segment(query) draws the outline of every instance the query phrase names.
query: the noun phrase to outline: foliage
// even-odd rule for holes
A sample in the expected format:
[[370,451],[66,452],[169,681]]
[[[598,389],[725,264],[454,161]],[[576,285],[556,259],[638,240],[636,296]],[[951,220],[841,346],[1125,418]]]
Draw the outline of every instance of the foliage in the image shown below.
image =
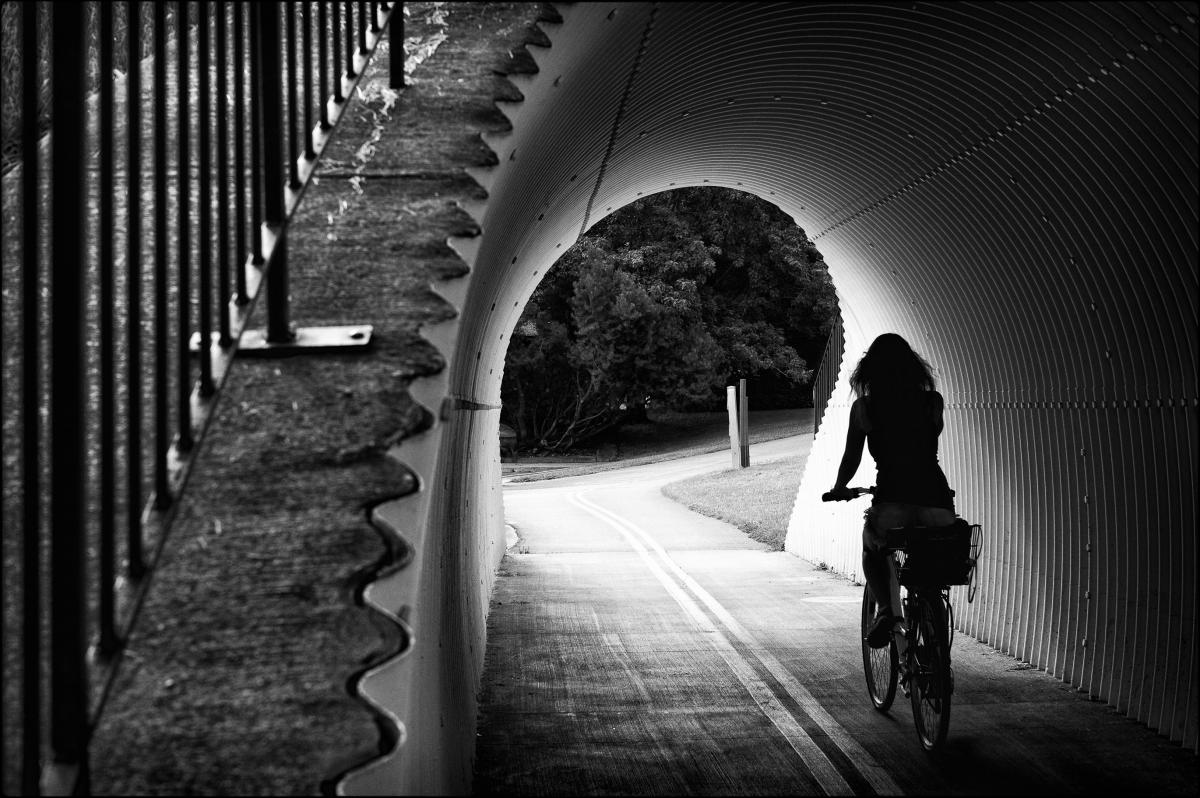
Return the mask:
[[753,381],[750,393],[763,406],[792,403],[813,374],[810,364],[819,360],[837,304],[822,258],[803,232],[777,208],[751,195],[725,189],[693,188],[659,194],[635,202],[601,222],[564,254],[531,296],[510,343],[502,390],[506,419],[516,428],[523,446],[561,452],[627,419],[643,417],[649,404],[676,409],[714,410],[724,407],[725,386],[741,376]]

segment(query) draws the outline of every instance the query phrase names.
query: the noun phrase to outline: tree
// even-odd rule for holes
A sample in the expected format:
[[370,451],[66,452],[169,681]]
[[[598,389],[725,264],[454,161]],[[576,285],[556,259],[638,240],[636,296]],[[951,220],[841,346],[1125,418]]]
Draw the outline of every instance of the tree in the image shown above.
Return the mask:
[[616,424],[650,404],[681,409],[716,409],[724,406],[724,386],[739,376],[757,380],[756,390],[798,393],[812,376],[808,363],[820,357],[836,303],[821,256],[800,229],[777,208],[744,193],[720,189],[685,189],[641,199],[604,220],[566,252],[533,294],[511,339],[502,388],[505,414],[524,442],[552,451],[562,451]]

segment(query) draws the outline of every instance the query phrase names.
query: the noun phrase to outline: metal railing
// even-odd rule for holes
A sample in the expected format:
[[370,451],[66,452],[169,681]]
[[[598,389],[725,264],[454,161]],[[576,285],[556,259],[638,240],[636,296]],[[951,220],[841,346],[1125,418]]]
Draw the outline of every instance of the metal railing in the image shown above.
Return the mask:
[[[5,46],[20,49],[16,64],[19,124],[5,125],[5,136],[21,142],[3,180],[3,302],[0,399],[3,403],[4,681],[3,787],[6,793],[87,791],[87,748],[165,542],[197,448],[235,354],[246,349],[310,345],[288,316],[287,227],[318,161],[387,25],[392,24],[391,86],[403,86],[403,20],[399,3],[181,2],[78,3],[4,4]],[[308,336],[338,346],[358,346],[369,340],[369,327]],[[250,313],[263,286],[267,294],[265,334],[249,328]],[[49,83],[49,116],[38,106],[41,81]]]
[[814,410],[813,433],[816,434],[833,393],[842,361],[845,344],[842,318],[839,310],[834,315],[831,325],[830,334],[819,366],[812,383],[812,399]]

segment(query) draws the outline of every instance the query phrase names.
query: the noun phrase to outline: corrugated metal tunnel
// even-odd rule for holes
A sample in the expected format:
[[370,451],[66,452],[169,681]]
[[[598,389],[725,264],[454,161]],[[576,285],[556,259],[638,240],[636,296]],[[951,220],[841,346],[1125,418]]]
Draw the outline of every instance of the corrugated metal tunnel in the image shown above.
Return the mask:
[[[540,72],[511,78],[526,99],[499,105],[514,125],[510,135],[486,139],[499,164],[476,174],[489,198],[471,211],[482,235],[454,242],[472,268],[457,324],[441,338],[450,357],[421,575],[438,605],[419,612],[430,639],[436,628],[442,650],[428,654],[427,707],[473,719],[488,594],[503,538],[496,436],[500,382],[509,335],[534,287],[563,251],[600,218],[642,195],[704,183],[752,192],[790,213],[823,252],[838,291],[847,353],[801,485],[788,537],[787,550],[850,574],[859,568],[861,522],[820,504],[840,457],[849,406],[848,371],[876,334],[898,331],[932,362],[949,407],[942,458],[963,516],[982,524],[985,536],[979,596],[973,605],[955,598],[960,628],[1003,651],[1044,669],[1188,747],[1197,748],[1196,555],[1197,403],[1197,36],[1195,3],[581,4],[561,6],[562,23],[542,25],[553,46],[531,48]],[[410,719],[410,745],[422,735]]]

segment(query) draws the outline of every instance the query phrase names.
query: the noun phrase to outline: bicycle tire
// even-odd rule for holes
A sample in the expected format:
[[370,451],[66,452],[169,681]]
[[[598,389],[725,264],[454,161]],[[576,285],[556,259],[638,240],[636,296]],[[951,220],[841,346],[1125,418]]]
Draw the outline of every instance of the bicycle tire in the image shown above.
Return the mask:
[[916,615],[912,622],[916,631],[910,647],[910,694],[914,721],[923,750],[934,753],[943,744],[948,732],[952,704],[953,680],[950,665],[947,619],[940,596],[934,601],[923,592],[914,603]]
[[867,642],[866,637],[875,616],[876,603],[868,586],[864,585],[861,622],[861,640],[864,671],[869,695],[876,710],[886,712],[891,706],[895,697],[898,679],[898,656],[895,640],[890,641],[886,648],[871,648]]

